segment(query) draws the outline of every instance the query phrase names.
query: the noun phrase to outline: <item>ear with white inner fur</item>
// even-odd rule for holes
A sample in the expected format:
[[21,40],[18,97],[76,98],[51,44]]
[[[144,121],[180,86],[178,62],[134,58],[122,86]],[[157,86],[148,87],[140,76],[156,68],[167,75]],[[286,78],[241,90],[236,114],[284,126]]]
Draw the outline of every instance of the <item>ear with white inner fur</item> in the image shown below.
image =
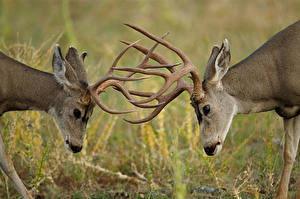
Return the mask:
[[87,82],[87,75],[86,71],[84,67],[83,59],[79,56],[77,49],[75,47],[71,46],[68,51],[65,58],[66,60],[71,66],[74,70],[79,80],[86,82]]
[[65,61],[62,55],[61,50],[58,44],[55,46],[55,50],[53,56],[52,64],[55,77],[58,83],[59,83],[69,88],[75,88],[78,81],[78,79],[74,70],[70,65],[70,64]]
[[213,47],[211,55],[209,59],[204,77],[204,81],[205,80],[211,84],[218,84],[226,73],[228,71],[230,59],[231,58],[230,51],[229,43],[227,39],[224,39],[224,40],[220,49],[219,48],[215,46]]
[[88,56],[88,52],[86,51],[82,52],[82,53],[80,57],[84,63],[85,58]]

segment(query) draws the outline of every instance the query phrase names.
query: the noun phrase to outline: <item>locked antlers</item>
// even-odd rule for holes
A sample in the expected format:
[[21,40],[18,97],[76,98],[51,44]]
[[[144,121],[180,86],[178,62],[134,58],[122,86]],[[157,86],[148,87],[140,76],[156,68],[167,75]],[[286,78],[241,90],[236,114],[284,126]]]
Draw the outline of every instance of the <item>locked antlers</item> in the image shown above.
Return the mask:
[[[204,97],[204,93],[202,89],[202,84],[201,79],[196,67],[192,63],[188,57],[179,49],[174,46],[168,42],[163,39],[167,34],[160,38],[138,27],[128,24],[124,24],[127,26],[141,33],[152,40],[156,42],[154,46],[150,50],[138,44],[125,41],[120,41],[129,46],[131,45],[141,52],[146,55],[140,67],[134,68],[115,68],[115,70],[128,71],[134,73],[142,73],[142,74],[159,76],[164,78],[165,82],[163,86],[160,90],[155,93],[149,92],[133,91],[129,90],[130,94],[142,97],[145,97],[145,99],[137,101],[132,100],[130,101],[133,105],[144,108],[153,108],[153,106],[147,107],[147,103],[157,99],[158,103],[155,109],[150,115],[143,119],[137,120],[136,121],[125,119],[125,121],[136,124],[145,122],[149,121],[159,114],[164,107],[173,100],[184,91],[187,90],[191,95],[192,101],[200,101]],[[171,64],[164,58],[154,53],[153,52],[158,45],[158,43],[162,45],[176,53],[181,59],[183,62],[183,66],[179,69],[174,68],[181,64]],[[186,82],[183,78],[187,73],[191,73],[191,78],[193,81],[193,85]],[[159,63],[159,65],[147,65],[149,58]],[[164,93],[176,82],[178,82],[176,86],[172,91],[167,94]],[[160,70],[154,70],[158,68],[167,68],[170,73],[167,73]]]
[[[169,34],[167,33],[160,38],[136,26],[125,24],[127,26],[141,33],[152,40],[156,42],[150,49],[148,49],[134,42],[122,41],[121,42],[127,45],[116,58],[106,75],[99,80],[94,84],[88,87],[89,93],[96,104],[105,111],[112,114],[118,114],[129,113],[133,111],[121,111],[111,110],[103,104],[97,96],[101,94],[107,87],[112,86],[126,97],[130,103],[139,108],[154,108],[154,110],[145,118],[137,120],[131,120],[125,119],[125,121],[135,124],[141,123],[149,121],[159,114],[165,106],[173,100],[184,91],[186,90],[190,93],[191,97],[194,102],[199,101],[204,97],[204,93],[202,89],[202,84],[201,79],[196,67],[192,63],[188,57],[180,50],[165,40],[163,39]],[[133,78],[132,76],[137,73],[153,76],[160,76],[166,81],[160,90],[156,92],[149,92],[129,90],[124,86],[126,81],[133,81],[145,79],[146,77]],[[145,56],[141,63],[134,67],[117,67],[117,63],[130,47],[133,47],[144,54]],[[182,59],[183,66],[177,70],[176,66],[182,65],[179,63],[172,64],[164,58],[153,52],[159,44],[160,44],[173,51]],[[189,84],[188,82],[184,81],[183,77],[190,72],[193,85]],[[118,76],[113,73],[115,71],[127,71],[126,76]],[[166,92],[175,82],[177,83],[175,88],[170,92],[166,94]],[[149,59],[156,61],[158,65],[149,64]],[[146,99],[137,100],[132,96],[138,96]],[[166,68],[170,73],[160,70],[162,68]],[[159,103],[156,104],[148,104],[155,100]]]

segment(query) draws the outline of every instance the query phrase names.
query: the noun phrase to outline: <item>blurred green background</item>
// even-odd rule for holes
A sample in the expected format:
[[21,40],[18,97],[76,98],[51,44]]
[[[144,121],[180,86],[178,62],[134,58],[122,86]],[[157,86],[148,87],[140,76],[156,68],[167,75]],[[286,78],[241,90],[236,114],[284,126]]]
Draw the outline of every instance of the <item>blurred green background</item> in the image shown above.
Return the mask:
[[[198,128],[195,115],[189,103],[189,97],[185,92],[175,100],[156,118],[152,122],[141,125],[129,125],[123,121],[121,117],[134,118],[145,116],[146,112],[142,111],[126,116],[115,116],[109,115],[96,108],[87,128],[87,137],[83,151],[75,156],[64,149],[63,140],[51,117],[42,112],[18,112],[6,113],[0,120],[0,130],[10,155],[21,178],[29,185],[32,194],[41,198],[229,198],[273,198],[276,192],[282,166],[282,147],[284,137],[281,119],[273,112],[250,115],[239,115],[234,120],[222,152],[219,156],[211,158],[205,156],[200,145]],[[142,38],[141,44],[151,46],[151,42],[123,25],[124,22],[137,25],[157,35],[161,35],[167,31],[171,33],[167,39],[185,52],[203,74],[213,44],[220,45],[224,37],[228,38],[231,45],[232,64],[236,63],[247,56],[277,32],[299,19],[300,7],[300,0],[288,0],[284,1],[266,0],[241,1],[237,0],[200,0],[178,1],[114,0],[0,0],[0,49],[7,54],[31,66],[52,73],[51,58],[55,43],[59,43],[64,53],[70,45],[76,46],[80,51],[87,50],[89,54],[86,63],[90,84],[101,77],[124,46],[118,41],[123,39],[132,41]],[[110,89],[102,98],[111,107],[132,108],[119,94]],[[0,173],[0,198],[20,198],[6,176]],[[158,90],[163,81],[153,78],[142,83],[132,83],[134,88],[146,90]],[[122,60],[119,66],[135,66],[143,57],[132,49]],[[296,180],[300,173],[300,164],[296,162],[292,174],[289,193],[291,198],[295,198],[296,190]],[[179,60],[176,56],[163,48],[159,48],[158,52],[174,62]],[[204,186],[209,187],[212,191],[203,191]]]

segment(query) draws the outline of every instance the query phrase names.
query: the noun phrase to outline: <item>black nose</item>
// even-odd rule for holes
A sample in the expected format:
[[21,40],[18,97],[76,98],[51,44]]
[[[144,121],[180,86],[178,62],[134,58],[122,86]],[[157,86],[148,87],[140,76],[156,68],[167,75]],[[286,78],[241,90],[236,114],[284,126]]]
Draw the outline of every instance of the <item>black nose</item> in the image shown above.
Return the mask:
[[204,150],[208,156],[213,156],[216,148],[216,145],[210,145],[212,146],[204,147]]
[[69,146],[73,152],[73,153],[77,153],[81,151],[82,147],[83,146],[78,146],[70,144],[69,145]]

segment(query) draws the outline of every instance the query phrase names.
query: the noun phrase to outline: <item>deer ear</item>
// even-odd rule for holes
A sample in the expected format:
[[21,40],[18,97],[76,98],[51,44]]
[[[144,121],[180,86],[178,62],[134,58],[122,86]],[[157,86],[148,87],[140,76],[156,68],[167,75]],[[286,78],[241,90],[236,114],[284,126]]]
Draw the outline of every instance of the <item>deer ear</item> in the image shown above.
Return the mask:
[[88,56],[88,52],[86,51],[82,52],[82,53],[80,57],[84,63],[85,58]]
[[204,80],[211,83],[212,84],[218,84],[226,73],[228,71],[230,59],[231,58],[230,51],[229,43],[227,39],[224,39],[224,40],[220,49],[216,46],[213,47],[211,55],[209,59],[204,77]]
[[76,48],[71,46],[69,49],[65,58],[72,67],[76,73],[79,80],[84,81],[82,82],[87,82],[87,77],[86,70],[85,70],[83,61],[86,54],[84,54],[84,57],[80,57]]
[[56,44],[55,49],[53,56],[52,64],[55,78],[56,78],[57,82],[69,88],[75,88],[76,82],[78,82],[78,79],[74,70],[70,65],[69,63],[65,61],[62,55],[61,50],[58,44]]

